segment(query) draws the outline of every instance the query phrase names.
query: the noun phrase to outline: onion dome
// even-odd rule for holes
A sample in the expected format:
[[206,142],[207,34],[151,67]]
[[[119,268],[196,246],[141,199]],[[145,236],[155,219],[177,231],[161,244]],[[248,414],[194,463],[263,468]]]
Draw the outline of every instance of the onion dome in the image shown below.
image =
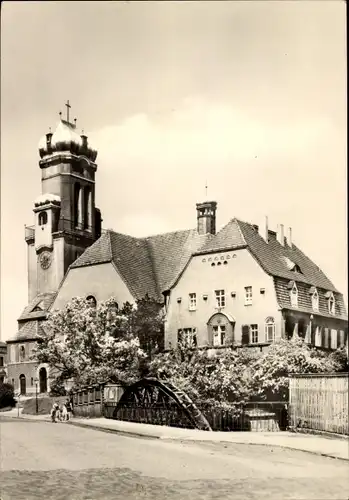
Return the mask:
[[75,154],[79,154],[79,151],[82,145],[82,140],[78,133],[75,131],[76,127],[68,121],[61,120],[52,136],[51,140],[51,144],[52,152],[69,152]]
[[53,153],[60,152],[66,152],[84,156],[93,162],[96,160],[97,155],[97,151],[90,143],[86,135],[82,134],[80,137],[76,130],[76,126],[65,120],[61,119],[57,126],[56,130],[53,134],[50,132],[41,137],[38,145],[40,157],[42,158]]

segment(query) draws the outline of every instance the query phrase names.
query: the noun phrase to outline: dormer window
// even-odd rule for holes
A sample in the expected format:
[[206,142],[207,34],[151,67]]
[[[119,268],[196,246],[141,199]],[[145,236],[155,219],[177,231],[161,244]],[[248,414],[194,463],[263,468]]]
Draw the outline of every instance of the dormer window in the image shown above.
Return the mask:
[[319,296],[316,287],[311,287],[309,293],[311,296],[312,309],[315,311],[318,311],[319,309]]
[[97,306],[97,302],[95,297],[91,295],[90,295],[86,297],[86,301],[87,301],[89,307],[94,308],[98,307]]
[[290,298],[291,306],[294,307],[298,307],[298,291],[296,283],[294,281],[290,281],[288,285],[288,289],[290,290]]
[[286,266],[288,270],[294,272],[298,273],[302,273],[302,272],[298,264],[294,263],[292,260],[285,256],[283,256],[282,259]]
[[328,292],[326,295],[328,302],[328,310],[329,314],[334,315],[335,315],[335,300],[334,296],[332,292]]

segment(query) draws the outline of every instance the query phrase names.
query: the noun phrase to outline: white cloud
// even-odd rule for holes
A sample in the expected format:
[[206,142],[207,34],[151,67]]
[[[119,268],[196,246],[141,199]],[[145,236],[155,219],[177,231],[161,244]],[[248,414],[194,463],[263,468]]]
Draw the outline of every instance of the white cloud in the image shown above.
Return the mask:
[[199,99],[187,99],[181,108],[174,111],[164,119],[155,119],[141,113],[127,118],[122,123],[104,128],[89,135],[100,152],[99,159],[107,163],[112,159],[117,160],[120,168],[124,165],[136,165],[140,162],[144,165],[159,165],[187,169],[189,164],[191,168],[210,168],[235,162],[244,163],[255,157],[268,157],[269,162],[273,157],[292,156],[303,153],[323,136],[330,132],[330,124],[323,120],[315,119],[292,125],[286,125],[287,120],[283,123],[268,123],[268,116],[264,122],[256,120],[253,116],[248,116],[235,109],[218,105],[210,105]]

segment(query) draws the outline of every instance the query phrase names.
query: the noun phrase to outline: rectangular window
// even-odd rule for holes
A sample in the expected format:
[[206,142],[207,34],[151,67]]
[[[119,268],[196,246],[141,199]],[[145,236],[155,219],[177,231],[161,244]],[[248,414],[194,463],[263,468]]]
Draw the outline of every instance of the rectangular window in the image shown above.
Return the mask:
[[220,346],[224,345],[226,336],[226,329],[225,325],[216,325],[214,326],[213,327],[213,345],[216,346]]
[[252,324],[250,325],[251,343],[258,343],[258,324]]
[[217,308],[221,308],[225,307],[225,291],[223,290],[215,290],[216,306]]
[[32,376],[31,378],[31,386],[35,385],[34,384],[34,380]]
[[340,330],[339,333],[338,343],[338,347],[340,348],[345,346],[345,332],[342,330]]
[[196,294],[197,293],[189,293],[189,310],[191,311],[196,310],[197,305]]
[[179,329],[177,333],[177,342],[187,347],[196,347],[197,345],[197,332],[196,328],[182,328],[184,329]]
[[247,286],[249,287],[245,287],[245,305],[251,305],[252,303],[252,286]]
[[328,348],[329,346],[329,329],[325,327],[323,333],[323,347]]
[[0,367],[3,367],[4,365],[4,360],[2,356],[0,358]]
[[331,329],[331,346],[329,346],[333,349],[337,349],[337,330],[335,329]]

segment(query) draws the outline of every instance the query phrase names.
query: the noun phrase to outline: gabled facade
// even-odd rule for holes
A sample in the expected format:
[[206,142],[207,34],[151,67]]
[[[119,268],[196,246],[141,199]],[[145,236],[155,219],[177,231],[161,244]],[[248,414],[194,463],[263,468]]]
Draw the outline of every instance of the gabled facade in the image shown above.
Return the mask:
[[268,221],[259,227],[233,218],[220,232],[193,255],[188,265],[171,290],[167,303],[166,328],[166,348],[172,347],[180,339],[184,338],[193,345],[204,346],[248,345],[263,347],[278,338],[292,338],[297,335],[304,338],[308,343],[322,348],[335,349],[348,343],[347,317],[343,297],[318,267],[293,243],[290,229],[286,239],[281,225],[276,232],[268,230]]
[[348,343],[347,317],[342,295],[318,267],[293,243],[291,229],[285,238],[283,225],[279,226],[277,232],[269,231],[267,218],[260,227],[233,218],[216,234],[216,201],[206,201],[196,205],[197,228],[140,238],[101,229],[101,213],[95,206],[95,177],[97,152],[89,145],[87,136],[78,134],[68,115],[66,120],[61,119],[55,132],[46,134],[39,145],[42,193],[34,205],[35,225],[26,228],[25,238],[28,248],[28,303],[18,321],[18,333],[8,343],[8,379],[21,394],[33,393],[37,382],[40,393],[49,390],[51,373],[48,366],[40,366],[30,358],[33,348],[40,337],[48,310],[63,308],[74,296],[87,297],[96,302],[114,297],[121,307],[126,301],[131,303],[148,295],[163,305],[165,314],[165,348],[174,347],[178,341],[186,341],[189,345],[218,347],[249,345],[263,348],[279,338],[304,337],[310,344],[327,349],[335,349]]

